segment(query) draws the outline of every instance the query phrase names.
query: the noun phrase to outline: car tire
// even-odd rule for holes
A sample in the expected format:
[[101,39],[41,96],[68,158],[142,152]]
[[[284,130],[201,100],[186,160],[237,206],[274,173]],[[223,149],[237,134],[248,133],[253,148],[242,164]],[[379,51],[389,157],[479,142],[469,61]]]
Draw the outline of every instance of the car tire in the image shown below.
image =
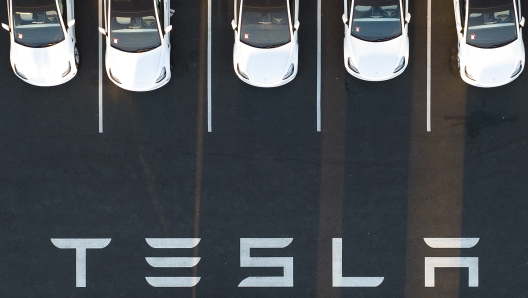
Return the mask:
[[79,68],[81,64],[81,59],[80,54],[76,45],[74,48],[74,54],[75,64],[77,68]]

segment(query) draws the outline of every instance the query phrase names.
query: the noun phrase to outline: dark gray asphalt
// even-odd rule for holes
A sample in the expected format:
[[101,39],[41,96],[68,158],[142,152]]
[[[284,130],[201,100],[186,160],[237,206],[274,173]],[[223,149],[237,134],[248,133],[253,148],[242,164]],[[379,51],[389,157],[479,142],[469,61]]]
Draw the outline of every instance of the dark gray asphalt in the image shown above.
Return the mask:
[[[240,81],[232,71],[232,0],[213,1],[212,77],[213,133],[207,133],[206,74],[207,1],[173,0],[172,43],[173,77],[167,86],[149,93],[130,93],[115,86],[104,76],[104,134],[98,134],[98,58],[97,1],[76,1],[77,38],[84,63],[76,78],[62,87],[35,88],[15,77],[9,65],[8,32],[0,32],[0,139],[0,297],[404,297],[409,298],[524,297],[528,289],[528,200],[528,104],[526,96],[528,73],[502,88],[480,89],[465,85],[456,71],[456,41],[452,1],[433,1],[432,54],[432,132],[426,132],[427,1],[411,1],[410,64],[402,76],[386,82],[363,82],[348,75],[342,65],[342,1],[323,1],[322,132],[316,132],[317,4],[314,0],[300,3],[299,72],[294,82],[275,89],[257,89]],[[252,250],[252,256],[294,257],[294,288],[238,288],[238,284],[248,276],[282,275],[281,269],[240,268],[240,238],[295,238],[286,249]],[[467,269],[437,269],[436,288],[424,288],[424,257],[455,256],[479,257],[480,287],[468,288]],[[87,251],[87,288],[75,288],[75,252],[54,247],[49,238],[113,238],[107,249]],[[332,288],[332,238],[343,238],[343,276],[383,276],[386,280],[377,288]],[[423,237],[480,237],[476,247],[463,250],[433,249],[426,246]],[[193,276],[202,277],[195,289],[175,288],[166,289],[152,288],[144,276]],[[151,268],[144,257],[201,256],[197,269]],[[157,237],[202,238],[197,249],[165,250],[150,248],[144,239]],[[1,10],[0,21],[7,22],[6,11]]]

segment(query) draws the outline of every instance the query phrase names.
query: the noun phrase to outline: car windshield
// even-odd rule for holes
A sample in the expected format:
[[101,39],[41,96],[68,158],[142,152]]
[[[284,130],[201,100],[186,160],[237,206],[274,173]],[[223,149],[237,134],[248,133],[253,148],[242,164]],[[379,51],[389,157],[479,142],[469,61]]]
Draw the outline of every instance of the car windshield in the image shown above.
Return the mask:
[[242,10],[240,33],[240,40],[244,43],[257,48],[271,48],[285,45],[291,41],[290,22],[286,0],[276,1],[272,1],[266,5],[262,5],[263,1],[248,0],[244,0]]
[[516,40],[517,36],[516,21],[513,1],[506,5],[497,6],[497,5],[485,8],[479,7],[472,8],[470,3],[467,27],[467,32],[466,43],[473,46],[481,48],[492,48],[504,46]]
[[351,35],[362,40],[376,42],[389,40],[402,35],[400,0],[355,0],[352,15]]
[[[19,4],[32,4],[21,1],[13,1],[13,29],[14,39],[16,43],[29,47],[45,47],[54,45],[64,40],[64,33],[57,10],[57,6],[55,5],[38,6],[38,5],[33,6],[21,5]],[[48,5],[50,1],[42,1],[47,3]]]
[[119,50],[129,52],[142,52],[151,50],[161,46],[161,41],[159,29],[154,6],[154,1],[150,0],[112,0],[110,18],[110,40],[111,46]]

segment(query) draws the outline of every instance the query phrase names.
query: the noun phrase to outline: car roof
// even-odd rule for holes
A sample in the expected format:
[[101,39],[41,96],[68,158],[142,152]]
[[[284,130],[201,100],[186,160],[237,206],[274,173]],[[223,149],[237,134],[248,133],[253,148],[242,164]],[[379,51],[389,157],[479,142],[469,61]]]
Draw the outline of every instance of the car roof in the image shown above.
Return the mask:
[[472,8],[487,8],[500,7],[513,4],[513,0],[470,0],[469,3],[469,7]]
[[279,7],[286,6],[287,4],[287,0],[243,0],[243,6],[256,7],[261,7],[265,8],[270,7]]
[[20,7],[26,7],[30,8],[41,7],[47,6],[56,5],[56,1],[54,0],[13,0],[13,6]]
[[112,11],[129,12],[133,12],[153,10],[154,8],[154,1],[152,0],[111,0],[111,7]]

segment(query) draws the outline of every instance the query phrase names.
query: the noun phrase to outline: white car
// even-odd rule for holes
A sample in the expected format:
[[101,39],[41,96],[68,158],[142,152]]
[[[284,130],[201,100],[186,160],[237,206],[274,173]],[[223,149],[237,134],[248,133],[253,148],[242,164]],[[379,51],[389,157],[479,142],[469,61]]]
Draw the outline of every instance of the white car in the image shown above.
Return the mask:
[[345,26],[344,49],[344,65],[348,72],[355,77],[367,81],[381,81],[391,79],[403,73],[409,63],[409,49],[408,26],[411,17],[408,11],[408,1],[396,0],[351,0],[344,0],[345,12],[341,18]]
[[38,86],[53,86],[65,83],[70,80],[76,75],[80,62],[80,56],[76,44],[74,10],[74,0],[7,0],[9,24],[2,24],[3,28],[10,32],[10,61],[15,74],[20,78],[30,84]]
[[169,33],[172,29],[170,22],[170,0],[105,0],[105,25],[107,29],[99,28],[100,32],[106,37],[106,44],[105,63],[107,74],[111,81],[121,88],[132,91],[150,91],[161,87],[168,83],[171,77],[170,56],[171,47]]
[[519,1],[515,0],[454,0],[455,15],[458,40],[458,64],[461,77],[466,83],[480,87],[495,87],[509,83],[519,76],[523,69],[525,58],[525,53],[521,29],[524,25],[524,19],[521,15]]
[[233,54],[233,63],[235,72],[241,80],[251,85],[259,87],[275,87],[283,85],[293,80],[298,72],[298,43],[297,34],[299,26],[298,15],[299,0],[239,0],[235,0],[234,7],[235,18],[232,22],[232,27],[235,33],[235,40]]

